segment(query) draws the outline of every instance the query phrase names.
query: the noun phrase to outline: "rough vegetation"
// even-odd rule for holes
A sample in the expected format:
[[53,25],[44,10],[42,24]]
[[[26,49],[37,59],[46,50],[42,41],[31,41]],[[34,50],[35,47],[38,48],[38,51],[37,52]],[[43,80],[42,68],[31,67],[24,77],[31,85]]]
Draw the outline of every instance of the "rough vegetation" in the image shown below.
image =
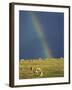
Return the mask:
[[63,77],[64,75],[64,62],[63,58],[52,58],[48,59],[49,58],[45,59],[41,59],[27,60],[22,60],[24,59],[20,60],[19,65],[19,78],[21,79],[25,79],[38,78],[45,78],[49,77],[47,78],[52,77]]

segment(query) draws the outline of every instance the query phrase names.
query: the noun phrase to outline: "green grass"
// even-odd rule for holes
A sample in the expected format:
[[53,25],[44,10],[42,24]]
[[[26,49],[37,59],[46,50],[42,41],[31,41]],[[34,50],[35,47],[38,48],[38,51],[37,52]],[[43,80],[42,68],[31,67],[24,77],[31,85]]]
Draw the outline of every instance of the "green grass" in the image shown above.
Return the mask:
[[[63,77],[64,75],[64,60],[59,58],[60,59],[54,58],[47,59],[49,58],[42,60],[34,59],[36,60],[30,60],[32,61],[28,60],[20,60],[19,65],[19,78],[22,79],[26,79],[37,78],[41,78],[54,77]],[[40,76],[40,73],[35,73],[32,71],[37,69],[35,68],[40,68],[43,74],[44,75]],[[31,66],[33,69],[34,70],[31,70]]]

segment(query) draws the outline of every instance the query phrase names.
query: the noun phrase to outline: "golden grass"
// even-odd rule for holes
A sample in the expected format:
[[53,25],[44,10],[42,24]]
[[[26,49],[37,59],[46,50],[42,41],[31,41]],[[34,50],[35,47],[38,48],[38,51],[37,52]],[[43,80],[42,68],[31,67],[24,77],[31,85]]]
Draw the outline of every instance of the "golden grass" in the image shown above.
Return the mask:
[[[36,60],[20,60],[19,65],[19,78],[22,79],[26,79],[37,78],[41,78],[54,77],[63,77],[64,75],[64,60],[62,59],[52,58],[48,59],[49,58],[42,60],[34,59]],[[43,74],[41,77],[40,74],[36,73],[35,73],[32,71],[37,69],[35,68],[40,68]],[[34,70],[31,70],[31,66],[33,69]]]

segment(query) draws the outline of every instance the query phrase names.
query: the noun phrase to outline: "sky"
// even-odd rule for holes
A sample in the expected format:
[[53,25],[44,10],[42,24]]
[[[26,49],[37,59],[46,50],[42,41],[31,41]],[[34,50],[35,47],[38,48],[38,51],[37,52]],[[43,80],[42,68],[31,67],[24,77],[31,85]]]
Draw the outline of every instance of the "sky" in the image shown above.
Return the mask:
[[64,57],[64,13],[54,12],[48,12],[32,11],[19,11],[19,58],[22,59],[30,59],[45,58],[57,58]]

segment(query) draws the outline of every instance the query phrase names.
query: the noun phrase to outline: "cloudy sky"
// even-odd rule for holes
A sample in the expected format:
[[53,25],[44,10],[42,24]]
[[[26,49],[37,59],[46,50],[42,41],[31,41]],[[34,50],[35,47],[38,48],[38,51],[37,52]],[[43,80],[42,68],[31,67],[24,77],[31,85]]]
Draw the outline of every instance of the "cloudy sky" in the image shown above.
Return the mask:
[[48,58],[52,57],[50,58],[64,57],[64,13],[48,12],[27,11],[20,11],[19,14],[19,53],[20,57],[19,57],[20,59],[25,58],[23,59],[28,59],[41,58],[39,57],[43,58],[50,57]]

